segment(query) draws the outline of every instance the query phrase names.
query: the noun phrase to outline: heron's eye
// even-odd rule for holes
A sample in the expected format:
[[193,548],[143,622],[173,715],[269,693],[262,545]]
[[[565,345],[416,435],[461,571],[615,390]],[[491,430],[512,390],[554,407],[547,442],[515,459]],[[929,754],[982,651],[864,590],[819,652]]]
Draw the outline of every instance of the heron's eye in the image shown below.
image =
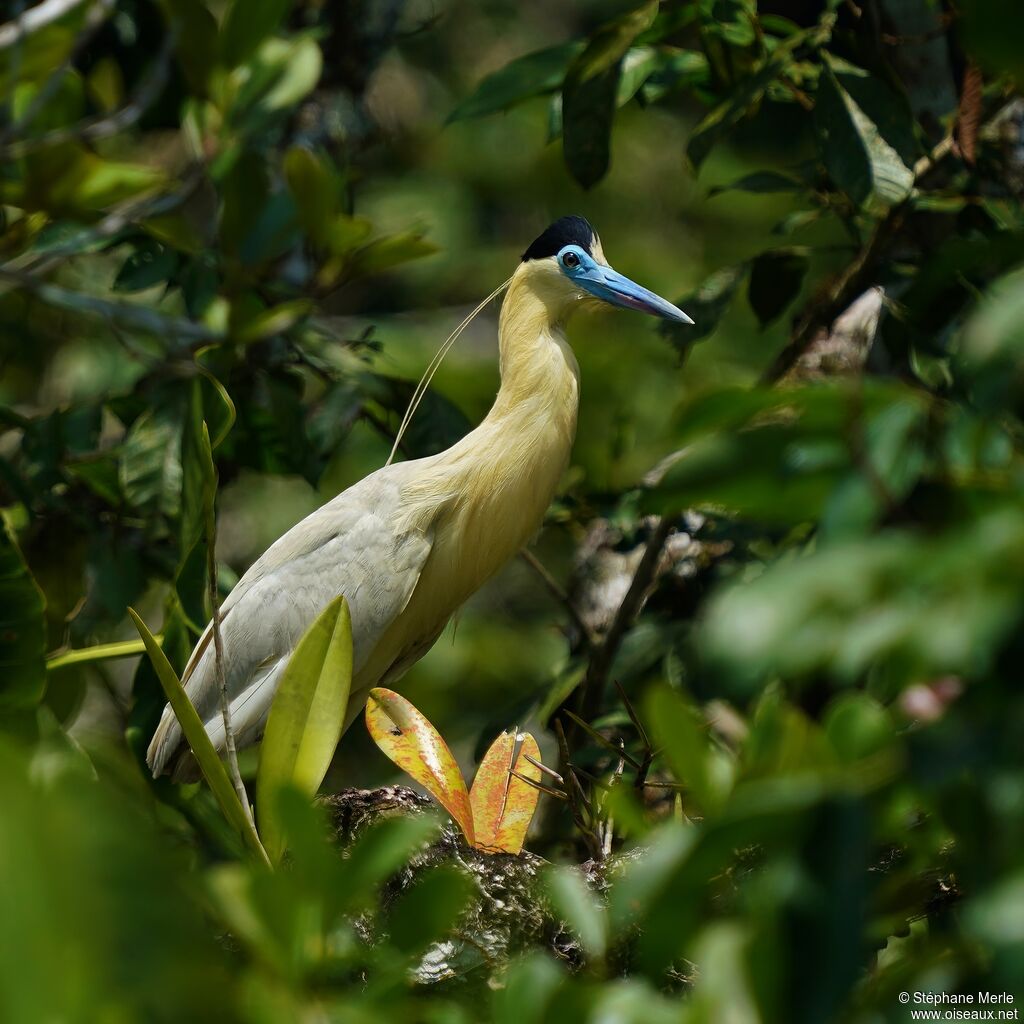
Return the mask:
[[570,251],[565,254],[562,258],[563,265],[567,268],[571,269],[580,265],[580,257],[575,253]]

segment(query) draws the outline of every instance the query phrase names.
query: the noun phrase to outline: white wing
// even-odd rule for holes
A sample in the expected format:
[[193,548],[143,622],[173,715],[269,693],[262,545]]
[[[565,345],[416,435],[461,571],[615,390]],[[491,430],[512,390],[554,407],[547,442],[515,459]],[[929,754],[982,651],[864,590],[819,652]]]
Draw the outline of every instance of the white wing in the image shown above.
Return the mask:
[[[431,549],[432,535],[420,531],[400,532],[397,522],[402,484],[414,463],[400,463],[371,474],[296,525],[269,548],[242,577],[223,604],[221,632],[233,731],[239,748],[253,742],[261,735],[276,685],[291,652],[309,625],[331,600],[343,593],[349,601],[353,634],[353,671],[357,674],[388,627],[406,607]],[[224,738],[211,629],[209,625],[195,648],[183,676],[185,688],[217,749],[223,749]],[[146,755],[154,776],[164,772],[187,749],[175,716],[168,705]]]

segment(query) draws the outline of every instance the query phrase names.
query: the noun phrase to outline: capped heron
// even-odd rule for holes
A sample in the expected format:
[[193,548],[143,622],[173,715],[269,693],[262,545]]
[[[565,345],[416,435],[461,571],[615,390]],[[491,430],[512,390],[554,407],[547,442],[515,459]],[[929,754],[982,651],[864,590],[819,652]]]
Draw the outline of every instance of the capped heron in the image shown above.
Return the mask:
[[[526,250],[509,283],[499,316],[500,388],[490,412],[478,426],[448,450],[426,458],[388,464],[347,489],[284,534],[246,571],[222,605],[221,627],[231,724],[239,748],[260,740],[277,684],[297,642],[318,614],[340,593],[348,599],[353,632],[353,679],[344,727],[359,714],[372,687],[393,682],[429,650],[459,606],[518,552],[539,527],[569,460],[577,423],[579,368],[562,328],[570,313],[584,305],[610,304],[689,324],[693,321],[677,307],[610,268],[597,235],[585,219],[575,216],[557,219]],[[225,729],[220,709],[212,629],[208,626],[191,656],[182,679],[215,747],[225,749]],[[147,753],[152,773],[189,777],[195,767],[173,711],[167,706]]]

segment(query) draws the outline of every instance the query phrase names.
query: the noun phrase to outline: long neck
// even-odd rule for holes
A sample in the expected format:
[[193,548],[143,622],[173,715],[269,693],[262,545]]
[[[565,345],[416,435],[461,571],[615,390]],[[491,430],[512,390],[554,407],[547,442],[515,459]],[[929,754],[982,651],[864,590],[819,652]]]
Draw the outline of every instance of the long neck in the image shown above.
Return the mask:
[[553,430],[567,435],[570,446],[574,436],[578,403],[578,365],[559,324],[557,314],[531,285],[528,278],[517,273],[513,278],[502,305],[499,321],[499,359],[501,385],[493,407],[481,427],[492,425],[500,435],[514,429],[530,432],[530,423],[539,434]]
[[474,588],[508,560],[539,527],[568,462],[575,434],[578,403],[578,365],[551,309],[530,285],[524,273],[517,273],[506,295],[499,320],[501,385],[495,403],[482,423],[449,450],[435,457],[430,471],[410,486],[422,502],[415,503],[424,510],[446,508],[441,520],[442,543],[438,553],[467,567],[462,582]]

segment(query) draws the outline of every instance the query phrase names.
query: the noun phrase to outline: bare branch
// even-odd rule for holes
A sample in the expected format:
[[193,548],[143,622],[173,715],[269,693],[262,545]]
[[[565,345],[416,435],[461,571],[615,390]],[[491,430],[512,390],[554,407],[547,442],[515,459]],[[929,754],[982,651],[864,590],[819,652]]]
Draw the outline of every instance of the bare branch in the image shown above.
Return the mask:
[[44,1],[27,10],[16,18],[0,26],[0,50],[7,48],[25,37],[60,19],[82,4],[86,0],[42,0]]
[[537,557],[530,550],[523,548],[519,553],[524,562],[538,575],[545,587],[557,602],[563,606],[578,631],[585,645],[589,648],[595,645],[596,639],[570,598],[568,594]]

